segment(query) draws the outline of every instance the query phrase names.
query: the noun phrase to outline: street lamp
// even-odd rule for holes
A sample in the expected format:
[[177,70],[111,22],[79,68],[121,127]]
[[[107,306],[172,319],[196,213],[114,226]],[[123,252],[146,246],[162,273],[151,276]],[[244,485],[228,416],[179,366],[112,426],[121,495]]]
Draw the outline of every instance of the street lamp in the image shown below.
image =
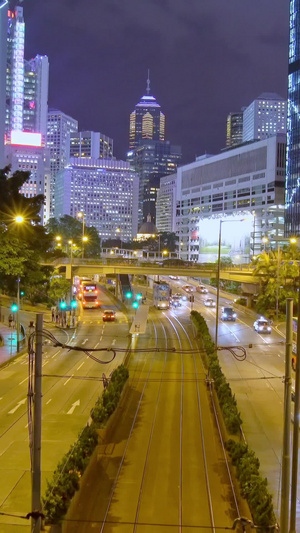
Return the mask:
[[19,224],[24,222],[24,217],[21,215],[17,215],[15,218],[15,222],[17,222]]
[[116,233],[118,233],[120,237],[119,236],[120,242],[120,253],[122,249],[122,245],[121,230],[119,226],[116,230]]
[[77,215],[78,218],[82,218],[82,239],[83,243],[82,248],[82,258],[84,258],[84,242],[85,242],[89,239],[85,238],[85,214],[82,212],[78,212]]
[[222,223],[233,222],[242,222],[246,220],[248,220],[244,218],[239,220],[234,219],[224,220],[220,220],[219,231],[218,255],[217,270],[217,291],[216,312],[216,318],[215,339],[215,346],[217,350],[218,337],[218,333],[219,311],[219,303],[220,281],[220,271],[221,249],[221,239],[222,227]]
[[266,245],[269,241],[268,236],[267,238],[266,236],[262,238],[262,242],[264,243],[264,252],[266,249]]

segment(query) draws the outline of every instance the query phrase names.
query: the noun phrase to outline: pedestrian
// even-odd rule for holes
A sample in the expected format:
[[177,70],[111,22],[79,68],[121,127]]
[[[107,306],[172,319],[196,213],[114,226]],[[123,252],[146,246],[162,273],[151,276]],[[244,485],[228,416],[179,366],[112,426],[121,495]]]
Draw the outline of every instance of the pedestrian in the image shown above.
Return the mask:
[[13,319],[12,313],[11,315],[10,313],[8,318],[9,326],[10,327],[12,327]]

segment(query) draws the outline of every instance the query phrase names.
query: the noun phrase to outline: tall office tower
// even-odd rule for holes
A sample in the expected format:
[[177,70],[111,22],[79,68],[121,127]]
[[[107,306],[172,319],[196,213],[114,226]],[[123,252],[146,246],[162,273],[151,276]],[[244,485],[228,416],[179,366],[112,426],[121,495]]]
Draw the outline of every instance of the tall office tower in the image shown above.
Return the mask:
[[278,133],[286,133],[287,121],[287,101],[277,94],[275,93],[262,93],[259,97],[254,100],[249,106],[245,108],[243,116],[243,142],[255,140],[262,140]]
[[4,145],[5,125],[6,103],[6,74],[7,52],[7,12],[8,0],[0,0],[0,168],[4,168]]
[[76,218],[78,212],[85,212],[85,221],[88,226],[94,226],[103,239],[114,238],[120,238],[124,242],[132,239],[137,233],[137,213],[138,179],[128,162],[111,159],[106,160],[83,157],[81,158],[71,158],[66,168],[57,174],[55,186],[55,218],[61,217],[66,214]]
[[70,133],[78,131],[78,121],[67,115],[61,111],[54,109],[49,109],[48,113],[47,132],[47,146],[50,151],[50,170],[51,174],[50,197],[50,213],[53,217],[55,206],[55,182],[56,176],[65,166],[68,158],[69,146],[68,137]]
[[300,0],[290,0],[290,27],[289,50],[288,89],[288,107],[287,130],[287,153],[286,182],[285,187],[286,191],[285,200],[285,233],[287,237],[291,236],[300,235],[300,136],[300,122],[299,118],[300,98],[300,87],[299,83],[300,77]]
[[140,101],[135,107],[135,110],[130,115],[129,149],[131,150],[137,147],[141,141],[147,140],[162,141],[165,139],[165,116],[161,111],[161,107],[150,93],[150,87],[149,70],[148,72],[146,95],[143,96]]
[[68,144],[69,150],[69,157],[89,157],[96,158],[109,159],[113,158],[113,139],[99,132],[87,131],[82,132],[73,132],[69,134],[69,140]]
[[157,191],[159,187],[159,179],[164,176],[174,173],[181,161],[182,156],[181,147],[172,145],[169,141],[159,141],[150,140],[146,141],[141,141],[139,146],[127,153],[127,159],[138,175],[139,179],[139,187],[138,220],[139,226],[146,221],[150,213],[152,222],[156,221],[156,201]]
[[8,142],[5,147],[5,164],[11,166],[11,174],[17,171],[30,171],[30,178],[25,182],[20,191],[26,197],[33,197],[42,194],[46,197],[40,214],[41,218],[41,222],[44,226],[49,219],[50,211],[50,165],[49,150],[43,145],[41,133],[36,133],[17,131],[13,131]]
[[243,142],[243,111],[235,113],[230,113],[227,117],[227,126],[226,143],[226,147],[228,148],[239,145]]
[[13,130],[23,131],[23,113],[24,91],[24,55],[25,33],[25,25],[23,15],[23,8],[17,4],[13,11],[8,10],[7,45],[7,59],[6,82],[6,118],[5,122],[6,128],[6,134]]
[[175,230],[176,197],[176,182],[177,174],[171,174],[160,179],[160,187],[157,195],[156,216],[156,225],[159,232],[174,232]]
[[24,131],[37,132],[41,133],[46,141],[47,127],[48,99],[49,73],[49,64],[48,57],[38,55],[34,58],[24,62],[24,99],[23,122],[23,127]]

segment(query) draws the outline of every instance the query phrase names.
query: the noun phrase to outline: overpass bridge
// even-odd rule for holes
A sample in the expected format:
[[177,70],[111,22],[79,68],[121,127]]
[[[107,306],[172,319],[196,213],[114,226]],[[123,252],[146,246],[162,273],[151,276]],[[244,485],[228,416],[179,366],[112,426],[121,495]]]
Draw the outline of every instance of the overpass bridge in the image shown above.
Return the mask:
[[[97,274],[104,275],[118,275],[122,274],[141,275],[149,276],[150,275],[173,275],[181,277],[185,276],[203,278],[207,279],[216,278],[217,274],[217,264],[201,264],[176,266],[168,264],[160,264],[145,262],[125,262],[121,260],[118,262],[111,262],[108,260],[98,260],[73,258],[72,262],[66,258],[62,258],[49,262],[44,262],[43,264],[54,268],[66,273],[66,278],[71,279],[73,275],[84,276],[89,276]],[[249,284],[258,284],[260,280],[258,276],[254,276],[252,268],[247,265],[237,266],[221,267],[220,274],[220,279],[230,281],[234,281]]]

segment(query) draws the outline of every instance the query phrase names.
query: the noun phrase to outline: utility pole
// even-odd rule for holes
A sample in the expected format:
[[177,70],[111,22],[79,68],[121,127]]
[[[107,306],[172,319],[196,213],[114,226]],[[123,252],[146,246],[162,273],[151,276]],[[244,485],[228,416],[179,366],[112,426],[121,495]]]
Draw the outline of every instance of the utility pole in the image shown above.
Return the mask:
[[20,279],[18,276],[17,283],[17,306],[16,319],[17,337],[17,353],[19,353],[20,343],[20,322],[19,318],[20,300]]
[[300,278],[299,278],[298,301],[298,308],[297,339],[296,361],[295,392],[294,417],[293,437],[292,452],[292,469],[291,492],[291,502],[290,525],[290,533],[296,533],[296,517],[297,495],[298,454],[299,440],[299,423],[300,401],[300,326],[299,328],[300,320]]
[[[35,354],[34,377],[34,400],[33,423],[33,448],[32,471],[32,512],[42,512],[41,499],[41,430],[42,408],[42,341],[43,319],[43,314],[36,314],[36,341]],[[31,523],[31,529],[32,533],[40,533],[41,529],[41,516],[33,516]]]
[[290,481],[290,448],[291,404],[291,366],[292,346],[293,324],[293,299],[289,297],[286,301],[286,345],[284,393],[284,424],[283,439],[282,462],[281,489],[281,501],[280,524],[280,529],[283,533],[288,532],[289,514]]

